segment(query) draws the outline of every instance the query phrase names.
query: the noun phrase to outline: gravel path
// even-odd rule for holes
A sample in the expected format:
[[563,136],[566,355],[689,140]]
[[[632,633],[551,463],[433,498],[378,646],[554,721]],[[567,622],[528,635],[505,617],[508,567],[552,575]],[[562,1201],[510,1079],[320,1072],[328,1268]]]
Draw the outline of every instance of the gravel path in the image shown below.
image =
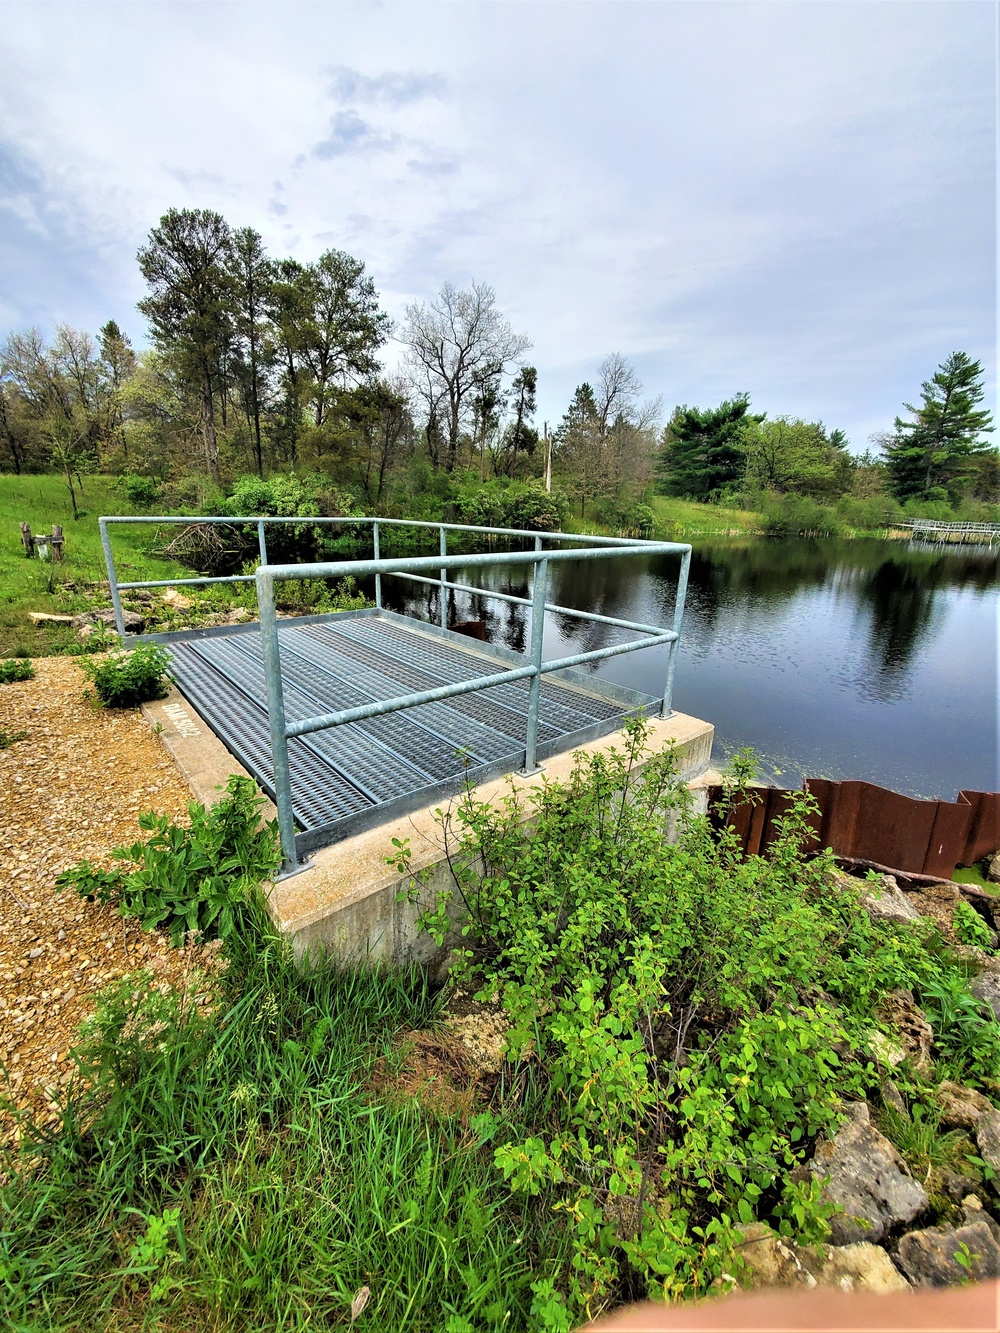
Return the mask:
[[83,698],[87,680],[74,658],[35,659],[36,677],[28,682],[0,685],[0,729],[28,734],[0,754],[0,1078],[5,1068],[12,1100],[47,1121],[55,1118],[50,1098],[75,1068],[67,1057],[81,1021],[93,1011],[95,991],[137,967],[150,967],[165,982],[181,981],[185,958],[164,936],[143,931],[134,920],[124,920],[113,909],[85,902],[71,891],[55,892],[57,874],[84,858],[109,868],[111,848],[140,839],[137,816],[151,807],[174,818],[185,816],[191,793],[138,710],[103,710]]

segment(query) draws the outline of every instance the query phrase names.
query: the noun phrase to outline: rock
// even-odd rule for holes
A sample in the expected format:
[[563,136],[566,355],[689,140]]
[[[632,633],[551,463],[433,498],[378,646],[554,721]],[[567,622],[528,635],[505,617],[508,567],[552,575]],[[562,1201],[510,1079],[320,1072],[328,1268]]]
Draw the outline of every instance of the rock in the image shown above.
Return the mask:
[[985,878],[991,882],[1000,883],[1000,849],[985,858]]
[[247,623],[253,619],[252,614],[246,607],[236,607],[228,613],[226,618],[228,623],[233,624]]
[[962,1201],[962,1210],[966,1223],[972,1225],[983,1222],[988,1226],[995,1241],[1000,1242],[1000,1224],[987,1212],[978,1196],[974,1194],[967,1194]]
[[[94,626],[99,624],[115,630],[115,619],[113,610],[106,609],[101,611],[83,613],[72,618],[72,625],[78,629],[88,625]],[[124,626],[126,633],[140,633],[144,630],[146,622],[144,617],[140,613],[125,609],[122,614]]]
[[744,1242],[737,1249],[745,1267],[743,1283],[754,1289],[777,1287],[832,1287],[844,1290],[864,1290],[882,1293],[907,1289],[909,1285],[883,1249],[868,1242],[839,1246],[801,1247],[779,1236],[764,1224],[757,1223],[743,1228]]
[[883,1102],[899,1114],[905,1116],[907,1112],[906,1104],[896,1084],[890,1078],[882,1081],[880,1092]]
[[[898,1248],[897,1263],[916,1287],[937,1287],[962,1284],[970,1279],[977,1281],[1000,1277],[1000,1248],[987,1223],[982,1221],[956,1228],[940,1227],[911,1232],[901,1238]],[[959,1263],[957,1256],[965,1258],[966,1263]]]
[[946,1128],[972,1128],[983,1116],[995,1111],[992,1102],[983,1094],[951,1081],[943,1081],[937,1090],[936,1097],[942,1113],[941,1122]]
[[969,985],[969,989],[972,995],[989,1006],[997,1020],[1000,1020],[1000,976],[991,971],[984,971],[974,978]]
[[961,899],[961,892],[957,885],[949,881],[922,887],[919,891],[909,893],[909,899],[920,915],[930,918],[938,928],[943,938],[951,944],[960,944],[953,927],[952,920],[955,906]]
[[163,590],[162,597],[163,602],[169,607],[179,610],[189,609],[193,604],[192,599],[173,588]]
[[74,617],[70,615],[54,614],[33,611],[28,613],[29,619],[35,624],[55,623],[62,624],[72,624]]
[[742,1228],[744,1239],[737,1252],[745,1268],[744,1276],[746,1285],[753,1289],[796,1286],[817,1287],[817,1280],[804,1264],[798,1247],[780,1237],[763,1223],[756,1223]]
[[[932,1063],[930,1054],[934,1040],[933,1031],[923,1013],[915,1003],[912,992],[905,990],[895,990],[884,998],[875,1015],[895,1030],[905,1053],[913,1062],[916,1069],[926,1072],[930,1070]],[[899,1064],[898,1060],[887,1059],[886,1063]]]
[[876,1029],[865,1032],[865,1041],[870,1052],[880,1064],[894,1069],[906,1059],[907,1053],[902,1044]]
[[845,1212],[830,1218],[831,1239],[835,1245],[844,1246],[860,1241],[879,1241],[896,1225],[911,1221],[928,1206],[928,1195],[912,1177],[906,1165],[892,1144],[871,1125],[868,1104],[863,1102],[846,1106],[850,1119],[832,1138],[820,1142],[812,1159],[801,1170],[819,1179],[830,1177],[823,1189],[823,1199],[841,1206]]
[[862,1290],[883,1294],[894,1291],[908,1290],[910,1284],[894,1264],[885,1250],[869,1242],[860,1242],[845,1246],[824,1246],[824,1261],[819,1271],[813,1270],[819,1286],[838,1288],[847,1291]]
[[975,1128],[975,1137],[982,1158],[996,1173],[1000,1174],[1000,1111],[994,1111],[979,1118]]
[[971,1182],[968,1177],[943,1168],[938,1175],[940,1190],[945,1197],[954,1203],[958,1203],[967,1196]]
[[861,904],[873,920],[885,919],[900,921],[917,920],[920,914],[900,888],[892,875],[881,875],[877,882],[868,881],[861,898]]

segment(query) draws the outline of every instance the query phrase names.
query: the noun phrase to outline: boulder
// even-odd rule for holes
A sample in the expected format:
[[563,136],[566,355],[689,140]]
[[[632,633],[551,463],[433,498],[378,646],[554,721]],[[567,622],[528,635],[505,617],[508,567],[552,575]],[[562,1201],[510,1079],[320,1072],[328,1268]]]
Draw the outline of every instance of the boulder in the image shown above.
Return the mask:
[[972,1129],[982,1117],[991,1113],[995,1109],[991,1101],[981,1093],[948,1080],[941,1083],[936,1092],[936,1098],[941,1111],[941,1124],[947,1128]]
[[985,878],[991,882],[1000,883],[1000,849],[985,858]]
[[975,1128],[975,1136],[981,1157],[994,1172],[1000,1174],[1000,1111],[994,1111],[979,1118]]
[[879,1242],[892,1228],[911,1221],[928,1206],[928,1196],[920,1184],[913,1179],[905,1163],[889,1140],[871,1125],[868,1104],[863,1102],[846,1106],[850,1119],[832,1138],[820,1142],[812,1159],[798,1173],[807,1172],[817,1179],[829,1178],[823,1189],[823,1198],[842,1207],[843,1213],[830,1218],[831,1239],[836,1246],[847,1246],[859,1241]]
[[[899,989],[886,996],[876,1011],[876,1016],[897,1033],[898,1042],[893,1044],[902,1047],[904,1056],[909,1057],[918,1070],[928,1072],[932,1067],[931,1053],[934,1037],[933,1031],[910,991]],[[901,1059],[893,1059],[888,1051],[883,1060],[891,1065],[899,1064]]]
[[189,609],[193,604],[192,599],[184,594],[173,588],[163,590],[162,599],[167,606],[177,610]]
[[988,1226],[995,1241],[1000,1242],[1000,1224],[987,1212],[978,1196],[974,1194],[967,1194],[962,1201],[962,1210],[966,1223],[972,1225],[983,1222]]
[[845,1290],[865,1290],[881,1293],[908,1289],[909,1284],[883,1249],[866,1241],[846,1246],[801,1247],[779,1236],[764,1224],[754,1224],[743,1228],[744,1242],[737,1249],[744,1266],[743,1283],[753,1289],[777,1287],[833,1287]]
[[939,1287],[1000,1277],[1000,1248],[985,1220],[955,1228],[937,1227],[911,1232],[902,1237],[898,1245],[897,1264],[916,1287]]
[[867,881],[861,897],[861,904],[873,920],[885,919],[899,921],[917,920],[920,914],[900,888],[893,876],[884,873],[875,881]]
[[1000,976],[991,971],[983,971],[970,982],[969,987],[971,994],[988,1005],[996,1018],[1000,1021]]

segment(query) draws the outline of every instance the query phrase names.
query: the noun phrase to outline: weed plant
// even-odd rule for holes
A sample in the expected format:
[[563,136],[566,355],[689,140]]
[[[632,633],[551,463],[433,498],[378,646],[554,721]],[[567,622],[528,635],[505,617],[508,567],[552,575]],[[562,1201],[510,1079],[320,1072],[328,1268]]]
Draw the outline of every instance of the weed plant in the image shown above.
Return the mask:
[[100,871],[85,861],[57,877],[56,889],[72,888],[83,897],[116,903],[123,915],[137,917],[144,929],[163,929],[177,947],[190,932],[206,939],[228,937],[247,923],[245,917],[260,882],[272,874],[280,861],[276,821],[260,826],[259,818],[262,802],[251,779],[234,775],[229,778],[225,796],[208,809],[197,801],[188,805],[189,825],[181,826],[150,810],[139,817],[140,827],[152,835],[144,842],[114,849],[112,857],[135,866],[130,872]]
[[14,658],[0,661],[0,683],[10,683],[26,681],[34,678],[36,672],[33,664],[29,659],[19,658]]
[[100,700],[108,707],[134,707],[144,702],[162,697],[166,692],[164,681],[170,659],[166,651],[157,644],[140,644],[134,649],[112,653],[101,661],[83,663],[82,668],[93,682]]

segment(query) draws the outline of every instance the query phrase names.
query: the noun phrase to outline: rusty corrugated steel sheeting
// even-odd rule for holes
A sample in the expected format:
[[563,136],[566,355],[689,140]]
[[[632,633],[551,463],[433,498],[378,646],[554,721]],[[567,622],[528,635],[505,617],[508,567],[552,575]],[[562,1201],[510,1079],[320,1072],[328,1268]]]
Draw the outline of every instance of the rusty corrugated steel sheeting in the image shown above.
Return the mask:
[[[815,832],[814,848],[831,847],[837,856],[881,863],[910,873],[949,878],[957,866],[968,866],[1000,847],[1000,793],[961,791],[956,802],[920,800],[862,781],[841,781],[807,778],[804,785],[819,804],[819,813],[812,821]],[[762,854],[777,835],[776,822],[787,810],[796,793],[782,788],[753,788],[753,798],[733,805],[728,822],[736,829],[746,855]],[[723,788],[710,788],[710,805],[717,809]]]

